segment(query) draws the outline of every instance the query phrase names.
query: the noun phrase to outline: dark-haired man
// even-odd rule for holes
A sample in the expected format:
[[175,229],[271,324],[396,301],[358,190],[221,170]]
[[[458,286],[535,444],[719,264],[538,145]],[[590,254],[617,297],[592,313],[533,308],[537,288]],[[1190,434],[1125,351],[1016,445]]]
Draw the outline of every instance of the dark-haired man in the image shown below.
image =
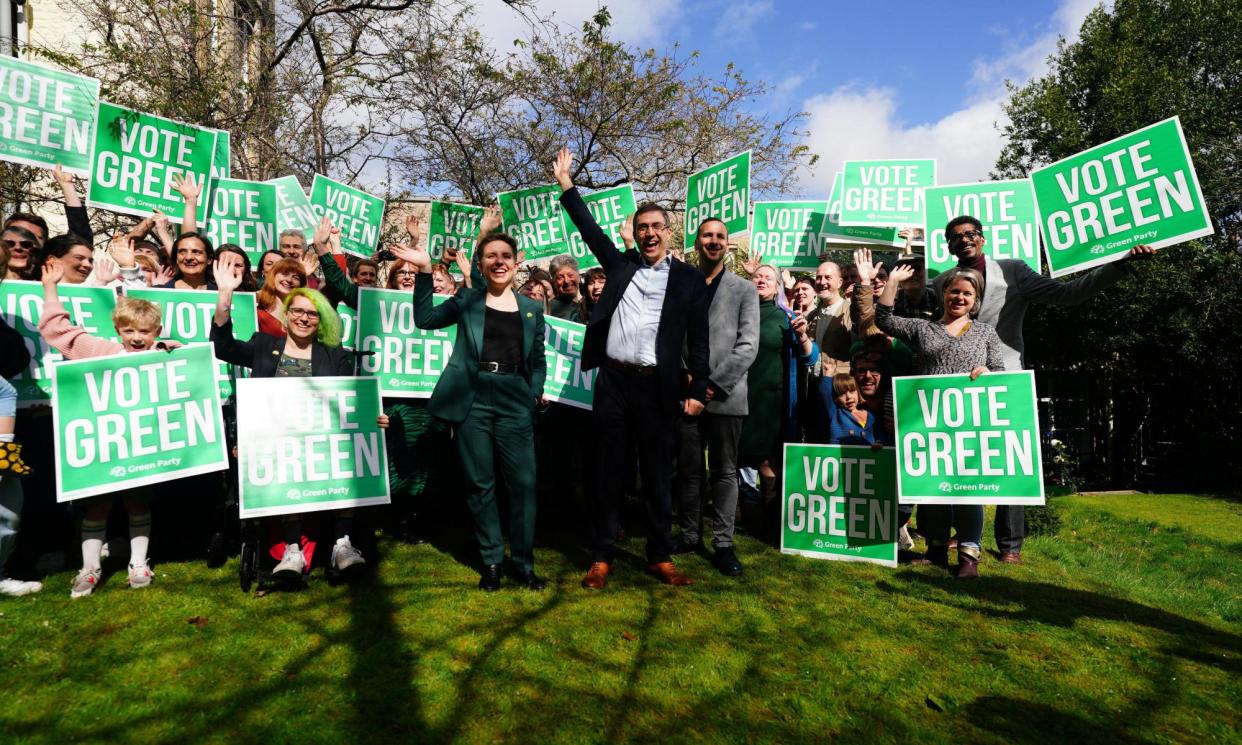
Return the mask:
[[702,508],[703,447],[706,443],[710,480],[709,488],[713,509],[712,534],[714,551],[712,563],[725,576],[740,576],[742,567],[733,548],[734,527],[738,497],[738,448],[743,422],[748,412],[747,373],[756,356],[759,331],[759,300],[753,284],[724,268],[724,259],[729,250],[727,227],[720,219],[708,218],[697,229],[695,243],[700,269],[706,274],[710,336],[710,368],[709,399],[705,411],[699,417],[682,414],[679,425],[680,445],[677,465],[681,534],[674,542],[673,553],[688,553],[698,550],[701,544],[700,532]]
[[[586,326],[581,362],[584,369],[601,368],[595,387],[594,416],[598,457],[592,505],[592,565],[581,584],[590,589],[603,589],[613,562],[624,484],[633,483],[631,453],[637,448],[646,523],[648,572],[670,586],[692,583],[671,561],[671,494],[676,425],[680,413],[696,417],[705,409],[709,376],[707,289],[702,273],[687,263],[673,260],[668,249],[672,233],[667,213],[660,205],[644,204],[635,212],[634,221],[638,249],[620,252],[599,226],[573,184],[570,174],[572,156],[567,148],[560,149],[553,172],[562,189],[561,204],[609,278]],[[680,372],[688,368],[690,381],[683,392]]]
[[[981,222],[975,217],[964,215],[951,219],[944,230],[950,253],[958,259],[958,266],[977,270],[985,279],[982,302],[978,320],[993,327],[1000,339],[1006,371],[1024,370],[1023,322],[1029,304],[1076,305],[1120,280],[1126,272],[1123,262],[1115,262],[1098,267],[1070,281],[1064,282],[1038,274],[1023,261],[1016,259],[987,259],[984,254],[986,239]],[[1025,532],[1023,506],[1000,506],[996,509],[995,536],[1002,560],[1008,563],[1022,563],[1020,554]],[[1154,249],[1145,245],[1139,245],[1130,250],[1130,258],[1154,254]],[[943,288],[943,273],[934,283],[938,304]]]

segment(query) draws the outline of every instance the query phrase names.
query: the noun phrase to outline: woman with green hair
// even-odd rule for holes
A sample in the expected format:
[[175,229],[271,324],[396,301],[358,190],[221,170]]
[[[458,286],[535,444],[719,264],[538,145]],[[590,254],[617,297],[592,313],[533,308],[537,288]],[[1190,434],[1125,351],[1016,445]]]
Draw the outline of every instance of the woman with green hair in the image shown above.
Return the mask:
[[[248,341],[239,341],[234,337],[230,311],[234,292],[242,282],[244,271],[241,259],[234,254],[218,254],[214,267],[218,298],[210,336],[218,359],[251,369],[251,377],[290,377],[353,376],[355,371],[354,353],[341,347],[342,325],[339,317],[322,293],[308,288],[295,288],[283,299],[284,321],[287,336],[282,338],[259,332]],[[283,541],[271,551],[278,563],[272,576],[281,581],[294,580],[299,582],[311,563],[315,544],[303,536],[301,515],[283,516]],[[329,512],[333,522],[335,543],[332,548],[331,565],[344,576],[366,565],[361,552],[350,543],[349,533],[352,523],[352,509]],[[379,415],[379,427],[387,427],[387,416]]]

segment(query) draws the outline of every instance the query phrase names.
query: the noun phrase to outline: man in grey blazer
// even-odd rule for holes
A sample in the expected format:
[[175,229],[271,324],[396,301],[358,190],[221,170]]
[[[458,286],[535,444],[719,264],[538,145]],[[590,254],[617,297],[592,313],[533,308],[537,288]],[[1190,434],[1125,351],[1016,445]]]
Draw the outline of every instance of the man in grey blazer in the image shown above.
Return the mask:
[[708,400],[704,413],[696,417],[681,415],[679,422],[680,443],[677,470],[677,488],[679,493],[681,534],[673,543],[673,553],[691,553],[701,548],[700,528],[702,507],[703,447],[706,443],[711,476],[709,487],[713,507],[713,565],[726,576],[740,575],[743,569],[733,549],[733,536],[738,497],[738,447],[743,421],[748,412],[747,391],[747,373],[756,356],[759,331],[758,295],[753,285],[725,268],[724,259],[729,249],[727,228],[720,219],[709,218],[699,225],[695,242],[700,267],[708,284],[709,366]]
[[[978,320],[993,327],[1001,341],[1005,370],[1024,370],[1023,324],[1026,310],[1030,304],[1076,305],[1120,280],[1127,271],[1121,261],[1106,264],[1065,282],[1043,276],[1030,268],[1025,262],[1015,259],[986,259],[983,252],[986,242],[981,222],[972,216],[957,216],[946,225],[945,234],[950,252],[958,259],[958,266],[974,269],[984,276],[985,284]],[[1021,564],[1020,554],[1025,532],[1023,506],[997,506],[995,525],[995,537],[1002,561]],[[1141,245],[1131,249],[1130,257],[1151,255],[1155,250]],[[934,283],[938,304],[942,299],[944,273]]]

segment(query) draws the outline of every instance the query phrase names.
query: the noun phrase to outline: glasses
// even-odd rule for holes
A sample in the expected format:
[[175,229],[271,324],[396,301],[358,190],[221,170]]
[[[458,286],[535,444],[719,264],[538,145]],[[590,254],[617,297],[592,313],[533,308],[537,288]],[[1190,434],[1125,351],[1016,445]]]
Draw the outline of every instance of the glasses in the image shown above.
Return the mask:
[[636,233],[656,232],[660,232],[666,229],[666,225],[662,223],[657,223],[655,224],[639,224],[636,228]]
[[854,374],[859,377],[870,376],[874,376],[878,377],[882,374],[880,370],[874,369],[855,369]]
[[969,239],[974,239],[983,237],[983,233],[972,230],[967,230],[951,236],[950,240],[953,242],[958,242]]
[[300,308],[289,308],[287,313],[290,318],[302,318],[319,320],[320,315],[316,310]]
[[396,277],[416,277],[418,271],[410,270],[400,270],[394,273]]
[[16,241],[8,239],[2,239],[0,243],[5,248],[11,250],[16,248],[20,248],[29,251],[33,251],[37,245],[33,241],[27,240],[22,240]]

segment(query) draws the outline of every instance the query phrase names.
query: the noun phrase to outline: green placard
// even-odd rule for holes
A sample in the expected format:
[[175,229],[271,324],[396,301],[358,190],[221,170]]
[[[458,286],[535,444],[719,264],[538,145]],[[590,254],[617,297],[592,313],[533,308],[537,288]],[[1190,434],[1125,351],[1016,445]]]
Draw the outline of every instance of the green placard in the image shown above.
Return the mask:
[[1175,116],[1031,172],[1040,224],[1052,277],[1056,277],[1124,258],[1133,246],[1145,244],[1157,249],[1215,233],[1178,117]]
[[[125,288],[125,294],[133,298],[147,300],[157,305],[161,312],[162,326],[159,339],[178,341],[183,344],[209,344],[217,298],[216,291],[194,290],[183,290],[171,288]],[[234,292],[231,310],[234,337],[247,342],[257,331],[257,314],[255,293]],[[227,400],[234,392],[233,379],[249,374],[245,369],[217,360],[215,375],[222,400]]]
[[843,168],[842,197],[839,224],[843,226],[922,226],[925,218],[922,189],[936,184],[936,162],[933,158],[912,160],[891,160],[845,161]]
[[95,137],[96,113],[100,84],[96,79],[66,72],[9,56],[0,56],[0,160],[47,168],[60,164],[66,171],[83,176],[90,174]]
[[586,410],[593,409],[594,390],[598,369],[584,370],[581,362],[582,347],[585,334],[585,325],[563,320],[545,314],[546,332],[544,343],[547,368],[543,393],[548,399]]
[[286,176],[268,181],[276,188],[276,224],[278,234],[286,230],[300,230],[309,239],[319,221],[315,211],[296,177]]
[[385,437],[376,420],[382,411],[377,380],[366,378],[342,377],[283,378],[250,378],[238,381],[238,466],[240,518],[247,518],[385,504],[390,503]]
[[313,181],[310,196],[310,202],[317,217],[328,216],[340,230],[342,250],[363,257],[371,257],[378,247],[386,201],[366,192],[336,181],[317,173]]
[[[359,288],[357,323],[357,338],[360,351],[375,353],[361,358],[359,374],[378,378],[383,396],[403,398],[429,398],[451,355],[456,336],[456,326],[432,330],[421,330],[415,325],[413,295],[409,291],[368,288]],[[433,299],[435,305],[442,304],[448,297],[436,295]]]
[[231,137],[229,132],[225,130],[216,130],[216,143],[214,151],[212,167],[212,179],[218,179],[231,178]]
[[751,151],[748,150],[690,175],[688,179],[685,218],[685,249],[693,248],[696,231],[702,221],[709,218],[719,219],[724,222],[730,236],[745,232],[749,225],[751,162]]
[[558,185],[545,185],[526,189],[497,193],[497,200],[502,212],[503,229],[515,238],[520,249],[525,252],[524,261],[533,261],[564,253],[568,250],[566,231],[559,199],[561,191]]
[[1017,259],[1023,261],[1037,273],[1041,272],[1038,249],[1038,234],[1033,191],[1029,179],[1013,180],[930,187],[924,191],[926,208],[925,235],[927,278],[931,278],[955,266],[958,262],[949,251],[944,232],[945,225],[953,218],[964,215],[973,216],[981,221],[986,239],[984,254],[991,259]]
[[[144,217],[158,208],[175,223],[180,223],[185,201],[173,187],[174,177],[192,174],[198,184],[208,184],[214,159],[217,131],[127,109],[100,101],[88,201],[91,206]],[[200,220],[208,218],[209,188],[200,190],[198,209]]]
[[784,488],[781,519],[781,553],[822,559],[869,562],[897,567],[897,530],[896,461],[893,447],[876,450],[866,446],[786,443],[784,447]]
[[820,254],[825,250],[827,241],[820,231],[827,212],[827,200],[815,201],[755,202],[750,238],[750,255],[760,257],[763,263],[785,268],[814,271],[818,267]]
[[336,310],[341,320],[342,326],[342,346],[351,349],[356,349],[357,319],[357,314],[355,310],[344,303],[345,302],[341,302],[336,305]]
[[[624,251],[625,247],[620,230],[626,219],[630,218],[636,210],[636,202],[632,185],[625,184],[620,186],[602,190],[583,196],[583,200],[604,233],[611,239],[618,250]],[[563,221],[568,244],[568,253],[578,261],[579,270],[600,266],[598,261],[582,239],[580,231],[567,216],[563,216]]]
[[[432,201],[430,207],[428,250],[433,262],[441,262],[446,249],[464,252],[466,256],[470,257],[479,229],[479,224],[484,212],[483,208],[472,205],[448,202]],[[449,267],[451,274],[461,275],[457,266],[454,262]]]
[[843,172],[837,172],[834,177],[833,185],[828,202],[828,210],[821,225],[820,232],[830,244],[879,244],[896,247],[904,247],[904,240],[898,236],[898,227],[884,227],[862,226],[844,227],[840,225],[841,194],[843,186]]
[[211,381],[212,354],[209,346],[202,345],[167,351],[128,353],[58,363],[55,367],[54,416],[57,498],[62,502],[229,468],[218,388]]
[[985,373],[972,382],[968,375],[946,375],[897,377],[893,379],[898,453],[898,493],[901,504],[977,504],[1044,505],[1044,491],[1034,373],[1029,371]]
[[[41,282],[6,280],[0,283],[0,313],[6,322],[23,337],[32,357],[31,363],[27,370],[10,380],[18,392],[18,405],[23,408],[50,403],[52,391],[51,367],[63,357],[45,342],[38,329],[42,314],[44,293]],[[116,293],[110,288],[60,283],[57,291],[70,317],[70,322],[83,328],[92,335],[118,341],[111,317],[116,304]]]
[[277,206],[276,187],[270,183],[249,181],[225,178],[212,180],[210,216],[206,223],[206,233],[216,247],[229,243],[238,245],[246,251],[253,264],[257,266],[263,253],[269,250],[278,250],[276,223]]

